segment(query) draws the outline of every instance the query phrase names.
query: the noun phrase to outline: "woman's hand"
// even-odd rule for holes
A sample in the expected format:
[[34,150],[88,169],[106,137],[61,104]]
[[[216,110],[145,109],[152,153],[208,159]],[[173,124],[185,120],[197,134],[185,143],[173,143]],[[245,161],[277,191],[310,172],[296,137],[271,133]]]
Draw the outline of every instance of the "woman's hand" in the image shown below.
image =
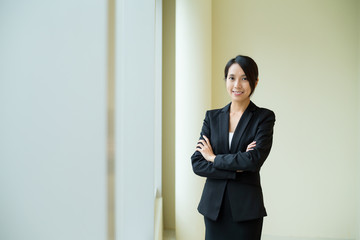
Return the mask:
[[254,141],[250,143],[247,147],[246,152],[253,150],[253,149],[256,145],[256,141]]
[[213,152],[212,147],[208,138],[204,135],[203,136],[204,139],[199,140],[197,145],[196,147],[196,151],[199,151],[202,155],[207,161],[214,162],[214,160],[216,156]]
[[[250,143],[247,147],[246,152],[253,150],[253,149],[256,145],[256,141],[254,141]],[[243,172],[243,170],[238,170],[235,172]]]

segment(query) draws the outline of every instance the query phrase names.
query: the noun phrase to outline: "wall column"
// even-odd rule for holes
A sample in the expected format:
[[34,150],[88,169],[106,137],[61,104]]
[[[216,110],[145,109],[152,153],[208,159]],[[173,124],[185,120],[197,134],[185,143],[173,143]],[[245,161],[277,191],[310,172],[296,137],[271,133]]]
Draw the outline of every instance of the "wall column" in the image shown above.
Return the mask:
[[176,175],[175,179],[176,223],[176,240],[195,240],[204,238],[204,227],[203,218],[197,211],[197,207],[201,194],[204,182],[204,179],[194,174],[191,165],[190,157],[194,151],[199,135],[206,110],[210,108],[211,98],[211,1],[201,0],[202,1],[180,0],[176,2],[176,97],[175,101],[176,111],[175,116],[176,128],[175,141]]
[[161,110],[161,100],[157,94],[161,94],[161,79],[159,75],[159,64],[161,64],[161,54],[157,50],[161,50],[158,33],[157,24],[160,20],[158,15],[161,10],[161,3],[155,0],[151,1],[143,0],[118,0],[116,4],[116,20],[115,81],[115,191],[115,235],[117,240],[138,239],[154,239],[154,209],[155,191],[161,192],[161,166],[159,170],[161,155],[158,149],[161,145],[161,129],[159,125]]

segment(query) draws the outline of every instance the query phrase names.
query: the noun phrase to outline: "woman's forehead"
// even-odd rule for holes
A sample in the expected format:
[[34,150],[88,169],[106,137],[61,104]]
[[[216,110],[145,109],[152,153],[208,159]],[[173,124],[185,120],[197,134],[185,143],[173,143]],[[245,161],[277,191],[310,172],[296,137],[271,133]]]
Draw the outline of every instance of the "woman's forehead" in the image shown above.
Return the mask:
[[243,70],[239,64],[235,63],[231,65],[229,69],[229,76],[230,74],[245,75],[244,71]]

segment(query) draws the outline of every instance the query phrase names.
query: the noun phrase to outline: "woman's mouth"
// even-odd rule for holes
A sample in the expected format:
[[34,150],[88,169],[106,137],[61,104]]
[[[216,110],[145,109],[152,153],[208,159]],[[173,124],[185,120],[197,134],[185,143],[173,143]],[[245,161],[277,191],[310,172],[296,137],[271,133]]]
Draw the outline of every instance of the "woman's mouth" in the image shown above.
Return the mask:
[[243,94],[243,92],[241,91],[232,91],[236,96],[239,95]]

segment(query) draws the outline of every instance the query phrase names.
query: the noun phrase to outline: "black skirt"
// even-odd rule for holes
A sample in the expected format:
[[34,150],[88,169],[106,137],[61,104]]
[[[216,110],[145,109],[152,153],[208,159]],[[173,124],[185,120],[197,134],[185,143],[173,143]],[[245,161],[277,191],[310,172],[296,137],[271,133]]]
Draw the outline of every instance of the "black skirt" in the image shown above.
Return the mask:
[[261,235],[263,222],[263,218],[246,221],[237,222],[233,221],[230,204],[228,194],[226,189],[225,191],[219,215],[216,221],[214,221],[204,216],[205,225],[206,229],[205,240],[261,240]]

